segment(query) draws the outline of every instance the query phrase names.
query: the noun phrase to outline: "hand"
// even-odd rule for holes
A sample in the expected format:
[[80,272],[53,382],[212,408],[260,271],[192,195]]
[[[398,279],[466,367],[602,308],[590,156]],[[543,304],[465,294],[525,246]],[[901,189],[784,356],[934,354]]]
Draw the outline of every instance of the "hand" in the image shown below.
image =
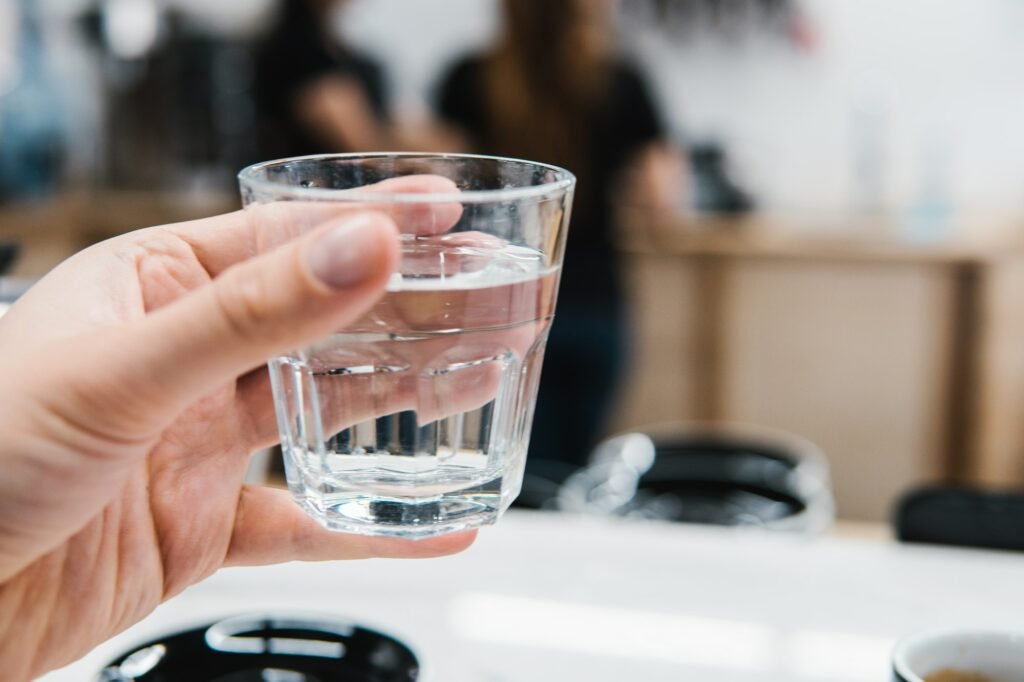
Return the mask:
[[[68,663],[149,613],[157,604],[226,565],[373,557],[425,557],[457,552],[473,542],[472,532],[418,541],[350,536],[324,531],[279,490],[242,485],[250,453],[276,439],[263,362],[270,356],[304,344],[358,318],[376,302],[398,260],[398,230],[416,231],[417,214],[392,215],[353,209],[317,219],[322,223],[269,253],[257,255],[257,238],[243,213],[139,231],[99,244],[69,259],[36,285],[0,321],[0,375],[4,378],[0,401],[0,665],[4,679],[22,680]],[[436,177],[387,181],[425,185],[422,191],[452,190],[449,182]],[[430,216],[430,230],[448,229],[458,215]]]

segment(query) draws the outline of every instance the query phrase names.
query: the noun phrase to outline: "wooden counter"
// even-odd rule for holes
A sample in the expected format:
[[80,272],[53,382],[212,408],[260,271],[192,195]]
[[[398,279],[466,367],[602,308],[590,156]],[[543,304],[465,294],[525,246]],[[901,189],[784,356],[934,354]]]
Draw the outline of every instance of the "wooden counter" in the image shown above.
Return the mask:
[[73,253],[93,243],[138,228],[200,218],[233,210],[240,206],[239,197],[228,193],[159,192],[137,191],[77,191],[42,202],[0,206],[0,239],[14,239],[22,245],[21,255],[12,275],[26,277],[40,277]]
[[815,441],[829,455],[841,515],[874,520],[886,518],[896,497],[915,483],[928,480],[972,481],[998,485],[1024,484],[1024,220],[997,216],[976,218],[936,242],[914,241],[893,222],[768,215],[742,220],[690,220],[628,213],[623,238],[636,318],[633,370],[614,427],[615,431],[653,422],[682,420],[751,422],[791,430]]

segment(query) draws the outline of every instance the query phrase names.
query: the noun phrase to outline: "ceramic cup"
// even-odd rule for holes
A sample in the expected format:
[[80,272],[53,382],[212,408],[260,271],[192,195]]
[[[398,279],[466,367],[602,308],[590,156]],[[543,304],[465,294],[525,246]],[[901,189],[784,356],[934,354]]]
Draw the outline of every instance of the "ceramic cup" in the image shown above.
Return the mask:
[[1008,632],[977,630],[944,630],[913,635],[900,642],[894,650],[892,664],[894,682],[1016,682],[1024,680],[1024,632]]

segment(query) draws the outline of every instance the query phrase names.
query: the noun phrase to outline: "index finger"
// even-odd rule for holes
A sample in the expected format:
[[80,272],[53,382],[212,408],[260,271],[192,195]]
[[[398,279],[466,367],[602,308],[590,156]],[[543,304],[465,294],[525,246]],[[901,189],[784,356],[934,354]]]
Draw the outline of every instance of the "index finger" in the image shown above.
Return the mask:
[[333,193],[326,200],[276,201],[250,205],[246,209],[225,215],[161,227],[187,242],[202,265],[213,277],[232,265],[273,249],[343,214],[362,211],[371,211],[387,214],[404,234],[434,235],[446,232],[457,224],[462,215],[462,205],[457,202],[408,201],[398,202],[387,201],[386,194],[453,194],[460,190],[452,180],[438,175],[410,175],[389,179],[359,188],[360,195],[369,192],[382,195],[381,201],[345,201],[343,192]]

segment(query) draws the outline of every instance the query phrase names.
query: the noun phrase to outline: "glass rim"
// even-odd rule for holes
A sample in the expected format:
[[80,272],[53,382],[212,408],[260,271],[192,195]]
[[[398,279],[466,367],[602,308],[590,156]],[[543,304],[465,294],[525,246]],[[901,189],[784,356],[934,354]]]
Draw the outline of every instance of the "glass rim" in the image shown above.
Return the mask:
[[[534,198],[545,199],[554,198],[571,190],[577,181],[575,175],[566,169],[550,164],[520,158],[458,153],[402,152],[328,153],[289,157],[255,163],[243,168],[237,175],[240,185],[260,192],[273,193],[285,193],[291,197],[352,202],[383,203],[486,203]],[[556,180],[536,185],[495,189],[446,192],[392,192],[362,191],[360,187],[347,189],[316,187],[303,187],[258,177],[259,173],[269,168],[298,162],[344,160],[370,160],[375,159],[472,159],[531,166],[552,171],[558,176]]]

